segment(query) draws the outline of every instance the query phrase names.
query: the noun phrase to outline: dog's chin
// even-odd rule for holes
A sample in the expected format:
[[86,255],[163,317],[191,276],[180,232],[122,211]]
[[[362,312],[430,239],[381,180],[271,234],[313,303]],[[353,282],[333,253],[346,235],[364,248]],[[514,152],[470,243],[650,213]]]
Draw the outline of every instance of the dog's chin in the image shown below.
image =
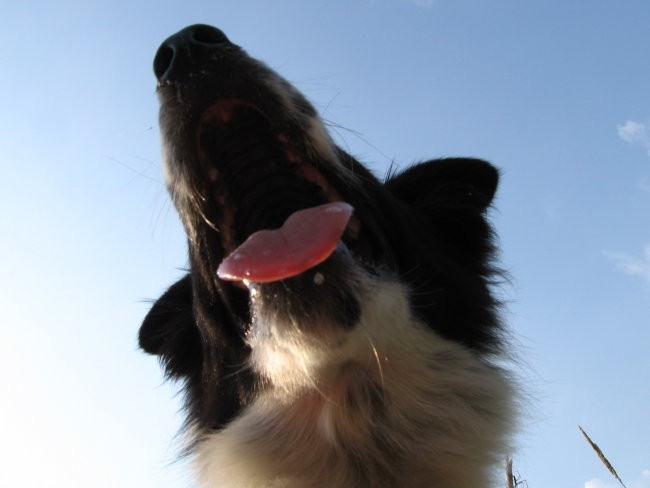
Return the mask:
[[368,297],[380,284],[380,279],[359,263],[345,245],[341,244],[333,255],[317,266],[297,276],[276,282],[249,284],[252,319],[247,341],[251,349],[250,365],[260,375],[270,381],[277,390],[290,397],[311,389],[316,385],[327,387],[338,382],[342,366],[356,361],[358,354],[351,351],[351,344],[360,333],[364,303],[368,302]]
[[298,329],[301,333],[320,336],[327,330],[337,331],[350,329],[356,325],[359,319],[360,309],[361,291],[368,280],[368,272],[358,264],[351,252],[341,243],[337,249],[328,259],[316,266],[296,276],[275,282],[265,283],[248,283],[251,305],[255,318],[263,318],[262,323],[286,323],[289,327]]

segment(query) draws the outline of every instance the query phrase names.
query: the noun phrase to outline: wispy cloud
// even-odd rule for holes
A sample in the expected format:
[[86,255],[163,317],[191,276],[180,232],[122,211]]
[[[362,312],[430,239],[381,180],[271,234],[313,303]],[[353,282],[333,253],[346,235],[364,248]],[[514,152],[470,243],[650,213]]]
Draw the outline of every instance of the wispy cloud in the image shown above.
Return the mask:
[[626,253],[616,252],[605,252],[605,254],[615,265],[618,270],[628,275],[640,277],[650,285],[650,244],[646,244],[644,247],[644,251],[641,257],[630,255]]
[[599,479],[593,479],[584,483],[584,488],[620,488],[620,485],[617,483],[606,483],[602,481]]
[[650,157],[650,127],[643,123],[629,120],[622,124],[618,124],[617,127],[618,134],[621,139],[629,143],[638,144],[645,148]]
[[[650,470],[646,470],[642,472],[640,477],[630,482],[626,482],[626,486],[629,488],[650,488]],[[604,482],[599,479],[593,479],[584,483],[584,488],[620,488],[620,485],[614,481],[615,482]]]

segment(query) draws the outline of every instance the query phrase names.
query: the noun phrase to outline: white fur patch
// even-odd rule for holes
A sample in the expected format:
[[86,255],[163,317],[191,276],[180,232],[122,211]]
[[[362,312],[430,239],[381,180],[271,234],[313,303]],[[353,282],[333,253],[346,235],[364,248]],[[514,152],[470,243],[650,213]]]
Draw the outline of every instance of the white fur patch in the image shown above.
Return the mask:
[[270,380],[271,386],[222,431],[207,435],[198,448],[196,459],[204,486],[240,488],[283,487],[328,487],[351,488],[370,487],[486,488],[491,485],[490,470],[504,458],[508,450],[507,440],[513,415],[513,393],[506,373],[457,343],[443,339],[413,317],[407,303],[407,292],[400,284],[372,279],[365,282],[363,308],[360,321],[352,330],[346,331],[323,324],[318,335],[302,332],[295,324],[263,322],[269,317],[258,316],[251,339],[252,367]]
[[296,99],[303,96],[292,85],[270,70],[269,77],[264,79],[265,84],[282,104],[284,113],[295,121],[302,128],[308,159],[313,160],[321,159],[327,161],[330,169],[335,171],[351,185],[356,185],[358,181],[356,174],[342,164],[335,152],[336,147],[321,118],[316,115],[309,117],[299,111]]

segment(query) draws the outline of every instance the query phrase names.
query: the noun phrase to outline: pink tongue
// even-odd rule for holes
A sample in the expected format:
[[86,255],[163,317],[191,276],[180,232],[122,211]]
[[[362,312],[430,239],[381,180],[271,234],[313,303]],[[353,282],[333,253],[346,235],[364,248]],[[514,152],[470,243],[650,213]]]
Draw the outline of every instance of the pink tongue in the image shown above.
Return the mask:
[[272,282],[297,275],[317,265],[329,257],[334,251],[353,212],[353,207],[346,202],[334,202],[298,211],[290,215],[282,227],[275,230],[263,230],[256,232],[222,261],[216,273],[221,279],[234,281],[245,280],[252,282]]

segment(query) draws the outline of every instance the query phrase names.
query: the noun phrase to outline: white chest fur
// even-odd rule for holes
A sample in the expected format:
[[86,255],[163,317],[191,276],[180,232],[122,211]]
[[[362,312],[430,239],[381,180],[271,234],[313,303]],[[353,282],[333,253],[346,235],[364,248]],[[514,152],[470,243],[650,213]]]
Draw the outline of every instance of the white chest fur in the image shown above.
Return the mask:
[[[483,488],[491,486],[490,470],[507,454],[507,442],[513,411],[513,393],[506,373],[457,343],[443,339],[413,318],[407,305],[406,292],[400,285],[389,282],[373,283],[365,299],[360,321],[352,331],[327,332],[324,338],[302,333],[290,324],[270,323],[257,324],[259,332],[251,337],[253,352],[251,366],[270,379],[271,386],[233,422],[220,432],[208,434],[198,448],[196,459],[204,486],[240,488],[282,487],[325,487],[358,488],[372,487]],[[256,317],[258,321],[270,320],[261,313]]]

